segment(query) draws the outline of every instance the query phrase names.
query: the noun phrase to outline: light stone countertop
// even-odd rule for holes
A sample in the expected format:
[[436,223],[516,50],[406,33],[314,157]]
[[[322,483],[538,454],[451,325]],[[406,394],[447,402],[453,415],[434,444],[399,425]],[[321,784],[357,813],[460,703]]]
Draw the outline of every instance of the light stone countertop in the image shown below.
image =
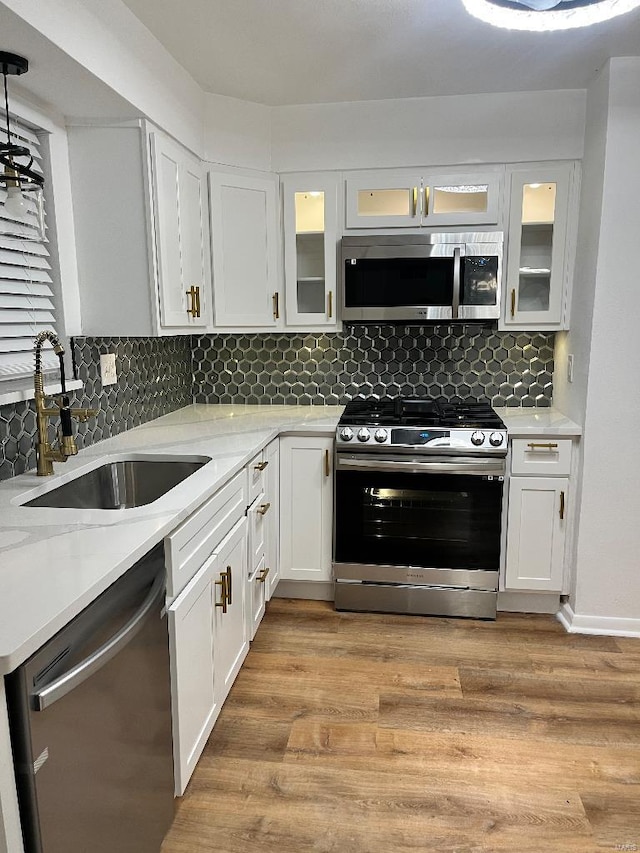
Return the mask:
[[577,437],[582,435],[582,428],[553,407],[543,408],[545,407],[536,408],[496,407],[495,411],[504,422],[507,428],[510,438],[537,436],[554,436]]
[[[34,471],[0,483],[0,676],[16,668],[251,460],[273,437],[288,433],[324,435],[333,433],[344,407],[195,405],[185,408],[87,448],[69,462],[54,465],[56,472],[52,477],[38,478]],[[19,504],[90,470],[108,459],[164,455],[211,457],[211,461],[151,505],[125,510],[90,510],[24,507]]]
[[[204,405],[194,404],[88,448],[66,463],[54,465],[56,472],[52,477],[38,478],[33,471],[0,484],[0,676],[16,668],[248,463],[267,443],[280,434],[332,435],[344,407]],[[124,510],[90,510],[24,507],[19,504],[54,488],[108,460],[147,456],[210,457],[210,462],[158,500],[146,506]],[[512,436],[549,435],[580,435],[580,427],[552,408],[536,409],[497,409]]]

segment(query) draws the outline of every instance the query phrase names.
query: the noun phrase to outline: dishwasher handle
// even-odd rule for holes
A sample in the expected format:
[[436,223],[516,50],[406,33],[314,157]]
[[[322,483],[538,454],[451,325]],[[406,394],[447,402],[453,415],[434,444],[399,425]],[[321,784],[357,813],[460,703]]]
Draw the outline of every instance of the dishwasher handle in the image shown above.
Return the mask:
[[120,630],[88,657],[57,679],[42,689],[32,693],[34,711],[43,711],[81,684],[105,665],[139,633],[149,613],[165,598],[165,575],[161,572],[154,582],[147,596],[138,610]]

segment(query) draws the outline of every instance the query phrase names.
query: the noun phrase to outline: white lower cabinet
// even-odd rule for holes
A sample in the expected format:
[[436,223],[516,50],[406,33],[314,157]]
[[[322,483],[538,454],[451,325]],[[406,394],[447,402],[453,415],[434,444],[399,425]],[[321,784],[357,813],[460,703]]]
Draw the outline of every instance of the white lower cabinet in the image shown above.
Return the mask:
[[333,459],[334,437],[285,437],[280,440],[280,558],[282,580],[331,581],[331,553],[333,486]]
[[170,640],[175,783],[176,794],[182,796],[226,697],[248,651],[248,638],[245,617],[245,597],[247,522],[243,516],[234,526],[168,608]]
[[168,609],[172,684],[172,713],[174,724],[174,756],[175,788],[177,796],[183,793],[217,717],[220,705],[216,700],[214,688],[214,643],[213,639],[214,623],[213,615],[214,599],[213,585],[217,564],[216,557],[212,556]]
[[569,479],[564,477],[515,477],[510,478],[507,523],[506,570],[505,585],[508,590],[520,590],[562,592],[563,580]]
[[213,636],[214,652],[214,690],[216,701],[222,705],[245,658],[249,647],[249,643],[245,618],[245,582],[247,571],[246,551],[247,533],[247,522],[243,518],[234,528],[221,545],[217,555],[217,577],[215,581],[215,596],[213,620],[214,626]]
[[265,569],[266,573],[265,586],[265,597],[268,602],[274,593],[280,577],[279,543],[280,487],[279,458],[279,439],[275,439],[267,447],[264,452],[268,466],[265,472],[265,500],[270,503],[269,513],[266,518],[265,533]]

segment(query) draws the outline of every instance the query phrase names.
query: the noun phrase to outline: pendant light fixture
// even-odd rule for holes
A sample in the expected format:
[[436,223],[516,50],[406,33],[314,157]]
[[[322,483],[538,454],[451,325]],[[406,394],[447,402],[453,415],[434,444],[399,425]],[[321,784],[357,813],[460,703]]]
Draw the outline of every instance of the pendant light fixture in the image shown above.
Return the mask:
[[[7,79],[9,75],[20,75],[28,71],[28,60],[20,56],[0,50],[0,68],[3,78],[6,141],[0,141],[0,186],[6,189],[6,198],[4,204],[4,211],[11,219],[22,220],[26,223],[35,225],[38,232],[32,239],[44,239],[43,205],[43,176],[32,168],[33,158],[27,146],[15,143],[16,134],[12,133],[9,108]],[[22,239],[29,239],[29,233],[22,233]],[[36,214],[36,222],[32,222],[32,213]],[[30,198],[35,204],[35,208],[30,202]]]
[[640,7],[640,0],[463,0],[463,4],[470,14],[489,24],[506,29],[537,31],[565,30],[583,27],[603,22],[627,13]]

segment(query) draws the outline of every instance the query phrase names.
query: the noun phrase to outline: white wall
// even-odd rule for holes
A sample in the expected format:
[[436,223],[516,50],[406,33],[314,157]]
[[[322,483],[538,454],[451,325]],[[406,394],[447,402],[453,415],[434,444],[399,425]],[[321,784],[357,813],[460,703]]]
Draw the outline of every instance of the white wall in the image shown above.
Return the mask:
[[640,418],[640,395],[638,391],[638,277],[631,260],[640,232],[640,172],[637,141],[640,136],[640,58],[615,58],[590,89],[586,142],[585,171],[578,250],[579,262],[574,290],[571,330],[560,347],[576,355],[576,380],[571,386],[560,381],[555,390],[555,400],[570,416],[583,423],[581,494],[577,494],[579,518],[575,548],[575,572],[571,603],[577,617],[594,627],[616,627],[610,620],[630,620],[640,631],[640,456],[635,449]]
[[[51,41],[69,56],[137,108],[141,114],[149,118],[201,157],[203,151],[204,92],[120,0],[57,0],[53,2],[25,2],[21,0],[2,0],[2,4],[13,12],[28,25]],[[50,73],[59,76],[59,84],[62,88],[75,72],[74,63],[61,64],[56,68],[51,68]]]
[[349,169],[421,165],[510,162],[562,159],[578,159],[582,156],[586,94],[583,90],[555,91],[424,98],[278,107],[272,110],[273,134],[272,168],[277,171]]
[[205,94],[204,160],[225,165],[250,168],[266,171],[271,170],[271,107],[214,94]]

